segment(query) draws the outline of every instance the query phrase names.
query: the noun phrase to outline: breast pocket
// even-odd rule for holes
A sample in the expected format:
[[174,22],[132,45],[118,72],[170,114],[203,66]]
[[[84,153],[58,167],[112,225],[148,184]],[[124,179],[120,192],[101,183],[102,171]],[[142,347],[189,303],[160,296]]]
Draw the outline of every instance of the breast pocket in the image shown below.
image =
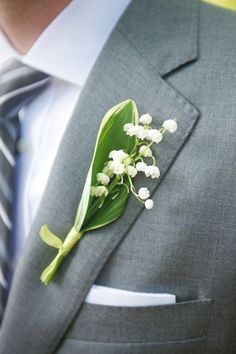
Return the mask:
[[84,303],[76,319],[72,325],[58,351],[59,354],[75,353],[82,354],[102,354],[106,353],[111,354],[153,354],[182,354],[189,353],[204,354],[207,336],[209,315],[212,304],[211,299],[202,299],[169,305],[149,307],[118,307],[98,305]]

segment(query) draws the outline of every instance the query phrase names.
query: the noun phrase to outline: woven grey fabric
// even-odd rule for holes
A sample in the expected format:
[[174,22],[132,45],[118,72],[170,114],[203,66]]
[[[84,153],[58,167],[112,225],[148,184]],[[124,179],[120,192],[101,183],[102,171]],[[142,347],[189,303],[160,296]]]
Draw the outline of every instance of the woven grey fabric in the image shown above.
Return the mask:
[[[176,305],[133,308],[96,305],[86,303],[82,306],[80,314],[80,320],[72,325],[66,336],[72,340],[107,343],[154,343],[157,341],[162,342],[188,340],[195,340],[204,338],[207,334],[207,325],[209,313],[211,309],[211,300],[201,300],[197,301],[180,302]],[[177,322],[181,317],[187,326],[179,326]],[[91,318],[97,319],[92,323]]]
[[63,343],[60,348],[57,352],[59,354],[100,354],[127,354],[125,353],[134,354],[181,354],[185,353],[198,354],[204,353],[206,349],[206,338],[199,338],[199,339],[191,341],[178,342],[156,343],[139,344],[135,343],[127,343],[129,344],[121,343],[109,343],[87,342],[75,340],[68,340]]
[[[235,330],[236,297],[235,290],[235,235],[236,193],[235,188],[236,82],[235,78],[236,56],[236,13],[201,3],[199,13],[197,0],[134,0],[107,42],[85,86],[64,137],[41,205],[16,273],[0,334],[0,354],[22,354],[28,351],[35,354],[56,353],[100,354],[106,352],[110,354],[156,353],[189,354],[232,354],[236,353]],[[62,236],[67,233],[73,221],[91,159],[97,132],[102,117],[109,107],[129,97],[137,102],[141,113],[148,112],[163,120],[177,115],[179,129],[175,135],[167,137],[157,150],[162,178],[156,183],[152,181],[150,187],[156,206],[151,212],[144,211],[134,199],[130,198],[125,212],[119,220],[108,226],[87,234],[65,262],[52,283],[46,287],[39,282],[40,273],[56,253],[42,244],[38,235],[41,224],[47,223],[54,232]],[[110,308],[84,305],[83,301],[90,287],[95,282],[101,285],[135,291],[176,293],[178,304],[161,308]]]
[[18,116],[19,111],[26,101],[32,98],[44,88],[47,84],[49,79],[48,75],[27,66],[14,59],[6,62],[0,70],[0,182],[0,228],[1,232],[0,237],[0,321],[1,319],[9,290],[11,275],[14,268],[14,245],[11,239],[13,226],[12,217],[12,207],[14,200],[13,190],[14,180],[14,172],[16,164],[17,146],[17,141],[20,137],[20,124]]

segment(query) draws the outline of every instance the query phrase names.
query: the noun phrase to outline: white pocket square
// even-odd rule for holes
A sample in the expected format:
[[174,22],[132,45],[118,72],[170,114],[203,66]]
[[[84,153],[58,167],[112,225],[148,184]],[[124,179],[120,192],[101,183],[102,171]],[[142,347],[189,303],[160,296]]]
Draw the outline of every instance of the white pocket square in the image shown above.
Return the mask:
[[157,306],[171,304],[176,304],[176,297],[174,294],[154,293],[135,292],[131,291],[122,290],[114,288],[101,286],[97,285],[93,285],[90,290],[85,300],[86,303],[100,305],[111,306],[138,307],[153,306]]

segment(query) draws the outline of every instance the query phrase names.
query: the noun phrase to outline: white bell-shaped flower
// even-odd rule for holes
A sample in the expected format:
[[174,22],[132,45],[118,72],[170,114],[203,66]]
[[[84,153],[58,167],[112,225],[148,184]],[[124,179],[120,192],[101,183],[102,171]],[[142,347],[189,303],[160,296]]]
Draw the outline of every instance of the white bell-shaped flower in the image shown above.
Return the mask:
[[123,129],[126,133],[130,131],[129,130],[134,126],[132,123],[128,123],[124,125]]
[[145,170],[145,173],[146,177],[157,178],[160,176],[160,171],[158,167],[153,165],[149,166],[147,166]]
[[152,151],[148,146],[144,145],[142,145],[139,150],[140,155],[141,155],[145,157],[151,157],[152,155]]
[[137,130],[135,135],[141,140],[142,140],[146,139],[148,130],[141,126],[137,126]]
[[90,189],[90,194],[91,196],[100,197],[104,195],[105,196],[109,195],[108,194],[108,189],[104,186],[99,186],[95,187],[93,185]]
[[103,173],[99,173],[96,175],[97,181],[103,185],[105,185],[109,184],[110,180],[109,176],[106,174],[102,172]]
[[138,172],[145,172],[145,170],[147,166],[147,164],[143,162],[137,162],[136,164],[136,168]]
[[133,166],[129,165],[128,167],[127,165],[126,172],[127,174],[133,178],[137,175],[137,169]]
[[131,159],[129,155],[129,154],[126,153],[122,150],[112,150],[109,155],[109,158],[112,158],[114,162],[115,161],[119,161],[119,162],[124,164],[126,166],[130,164],[131,163]]
[[150,194],[149,190],[145,187],[141,187],[138,192],[138,196],[143,200],[147,200],[145,199],[149,198]]
[[147,123],[147,125],[151,123],[152,122],[152,118],[150,114],[146,113],[147,114],[143,114],[139,119],[139,122],[142,124],[146,125]]
[[128,135],[132,137],[133,136],[137,136],[139,139],[144,140],[146,138],[147,134],[147,130],[142,126],[138,125],[134,125],[130,123],[129,123],[124,126],[124,130],[126,133]]
[[161,132],[159,130],[155,129],[150,129],[149,131],[148,129],[147,138],[147,139],[152,141],[153,142],[157,143],[161,142],[162,138],[163,137]]
[[112,161],[110,165],[110,169],[112,170],[114,174],[119,175],[123,174],[125,170],[125,168],[124,164],[123,164],[117,160],[113,161]]
[[119,150],[112,150],[109,155],[109,158],[113,159],[115,161],[124,162],[122,161],[128,157],[130,156],[122,150],[121,149]]
[[129,123],[125,125],[124,128],[125,131],[127,135],[132,137],[133,136],[137,135],[139,131],[139,127],[138,125],[134,125],[130,123]]

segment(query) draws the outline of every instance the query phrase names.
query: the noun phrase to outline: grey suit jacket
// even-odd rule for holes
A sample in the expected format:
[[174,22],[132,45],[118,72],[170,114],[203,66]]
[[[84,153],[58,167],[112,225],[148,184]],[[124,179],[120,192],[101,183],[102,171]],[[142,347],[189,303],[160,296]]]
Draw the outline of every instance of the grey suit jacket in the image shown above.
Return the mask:
[[[236,119],[236,13],[201,3],[197,0],[133,0],[111,35],[94,67],[81,95],[63,139],[45,194],[15,274],[14,281],[0,332],[0,354],[121,354],[175,354],[179,353],[210,354],[236,354],[236,288],[235,284],[236,228],[235,216],[236,212],[235,153]],[[59,235],[65,236],[72,224],[88,170],[98,128],[105,112],[113,105],[127,98],[133,98],[137,103],[141,113],[149,112],[162,120],[177,116],[179,128],[175,135],[166,137],[164,143],[156,147],[162,174],[158,182],[152,182],[150,186],[156,206],[151,212],[144,211],[137,201],[130,197],[125,213],[119,220],[104,228],[88,233],[67,259],[49,287],[42,285],[39,280],[40,273],[56,253],[41,242],[38,235],[41,224],[46,223]],[[136,291],[177,293],[177,304],[143,308],[112,307],[84,304],[83,300],[94,282],[101,285]]]

